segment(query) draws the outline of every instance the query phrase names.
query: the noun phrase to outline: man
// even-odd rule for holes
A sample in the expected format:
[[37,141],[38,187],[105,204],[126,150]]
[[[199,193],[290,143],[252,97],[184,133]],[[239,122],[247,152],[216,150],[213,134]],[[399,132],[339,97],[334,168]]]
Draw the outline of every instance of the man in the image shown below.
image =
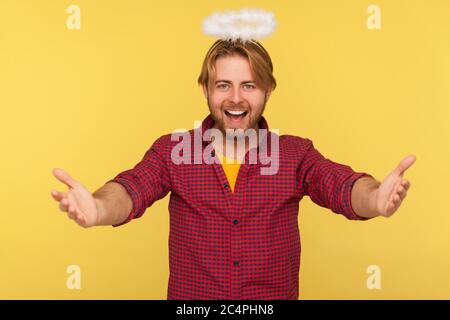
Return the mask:
[[[199,128],[188,132],[187,137],[195,143],[195,136],[216,129],[224,135],[225,139],[211,139],[211,143],[202,138],[200,149],[183,148],[185,162],[173,161],[181,142],[168,134],[157,139],[134,168],[121,173],[92,194],[62,169],[53,169],[54,176],[69,187],[69,192],[52,191],[53,198],[59,202],[60,209],[82,227],[105,225],[119,226],[141,216],[147,208],[170,192],[170,233],[169,242],[170,274],[167,299],[298,299],[299,286],[300,240],[297,219],[300,199],[308,195],[315,203],[354,220],[364,220],[379,216],[389,217],[397,210],[407,194],[410,183],[402,177],[404,173],[415,161],[415,156],[406,157],[381,183],[368,174],[355,172],[348,166],[336,163],[322,156],[314,147],[311,140],[289,135],[277,135],[269,131],[267,122],[262,115],[267,101],[276,85],[271,59],[258,41],[237,41],[217,40],[207,53],[198,82],[201,86],[211,112]],[[271,155],[276,155],[278,165],[270,173],[263,174],[261,156],[263,149],[267,151],[268,142]],[[198,155],[209,155],[214,161],[191,161]],[[250,151],[258,154],[257,162],[250,163]],[[267,135],[244,135],[252,130],[258,133],[267,130]],[[239,144],[237,140],[243,136],[244,143]],[[272,146],[272,141],[280,141]],[[241,133],[230,137],[237,131]]]

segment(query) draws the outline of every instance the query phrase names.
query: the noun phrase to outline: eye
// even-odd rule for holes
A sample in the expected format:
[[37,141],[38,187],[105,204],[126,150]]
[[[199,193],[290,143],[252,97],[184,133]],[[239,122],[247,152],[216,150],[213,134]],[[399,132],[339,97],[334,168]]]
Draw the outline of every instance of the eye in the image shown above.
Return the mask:
[[219,89],[224,89],[228,87],[228,84],[218,84],[217,87]]
[[254,85],[250,84],[244,84],[244,88],[248,90],[251,90],[256,88]]

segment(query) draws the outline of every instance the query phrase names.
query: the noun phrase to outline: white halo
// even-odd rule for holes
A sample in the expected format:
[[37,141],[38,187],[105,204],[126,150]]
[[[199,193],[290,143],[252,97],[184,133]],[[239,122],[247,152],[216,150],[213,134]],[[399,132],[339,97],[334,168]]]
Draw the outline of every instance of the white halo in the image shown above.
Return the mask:
[[203,22],[203,32],[207,35],[217,37],[223,40],[231,40],[235,41],[239,38],[244,41],[261,39],[269,35],[274,31],[276,24],[273,13],[264,11],[259,9],[242,9],[239,11],[227,11],[214,13],[206,18]]

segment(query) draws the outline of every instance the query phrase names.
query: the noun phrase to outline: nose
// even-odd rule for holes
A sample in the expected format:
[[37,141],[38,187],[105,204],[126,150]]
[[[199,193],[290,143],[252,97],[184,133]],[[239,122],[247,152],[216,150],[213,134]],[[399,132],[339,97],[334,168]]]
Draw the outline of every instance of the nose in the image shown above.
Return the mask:
[[239,87],[235,88],[234,89],[232,92],[232,95],[230,100],[235,104],[239,104],[243,99],[242,100],[242,95]]

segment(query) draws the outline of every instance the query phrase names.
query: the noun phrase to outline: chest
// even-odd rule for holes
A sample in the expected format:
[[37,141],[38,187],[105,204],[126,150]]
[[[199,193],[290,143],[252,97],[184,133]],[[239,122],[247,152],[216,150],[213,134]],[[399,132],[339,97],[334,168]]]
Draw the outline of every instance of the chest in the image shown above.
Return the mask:
[[180,165],[173,168],[171,173],[172,187],[172,193],[182,201],[188,202],[196,207],[214,211],[226,208],[234,210],[247,211],[272,211],[289,202],[300,200],[299,187],[295,166],[281,163],[275,174],[264,174],[263,165],[242,164],[233,173],[235,177],[234,189],[231,187],[227,170],[220,164],[202,165],[198,164]]

